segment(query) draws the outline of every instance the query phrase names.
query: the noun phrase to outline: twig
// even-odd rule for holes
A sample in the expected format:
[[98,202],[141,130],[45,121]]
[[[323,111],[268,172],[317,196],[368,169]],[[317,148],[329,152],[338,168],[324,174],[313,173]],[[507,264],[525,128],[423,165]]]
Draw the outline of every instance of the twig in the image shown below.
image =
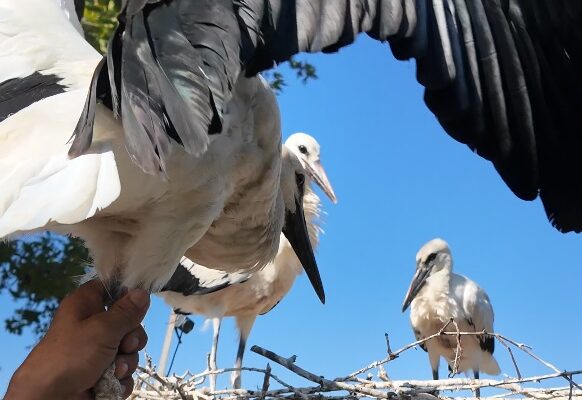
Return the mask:
[[142,372],[153,378],[163,385],[163,386],[167,387],[167,381],[160,377],[157,373],[152,370],[148,370],[140,366],[138,366],[137,369]]
[[503,339],[499,338],[497,338],[500,343],[506,348],[509,354],[513,364],[516,371],[517,376],[520,380],[522,376],[511,348]]
[[387,393],[363,387],[359,387],[341,382],[335,382],[316,375],[299,367],[285,358],[280,356],[275,353],[255,345],[250,350],[265,357],[281,365],[302,377],[320,385],[324,388],[334,390],[345,390],[349,392],[372,396],[378,398],[391,398]]
[[265,393],[268,391],[270,378],[271,374],[271,368],[269,363],[267,363],[266,369],[261,391],[260,400],[263,400],[265,397]]
[[180,396],[182,400],[188,400],[185,394],[182,390],[179,384],[177,384],[176,387],[176,389]]
[[[562,372],[558,368],[542,359],[531,351],[531,347],[526,345],[522,343],[519,343],[502,335],[498,334],[493,334],[496,338],[505,340],[518,348],[536,360],[550,369],[558,373]],[[563,377],[580,390],[582,390],[582,387],[580,386],[570,378],[566,376]]]
[[[455,356],[453,366],[451,373],[454,377],[459,371],[460,360],[462,355],[463,350],[461,344],[461,337],[460,333],[461,333],[458,325],[456,321],[455,321],[452,317],[449,322],[453,324],[456,330],[456,336],[457,344],[455,352]],[[451,375],[448,376],[452,377]]]
[[388,333],[385,333],[385,338],[387,350],[388,357],[389,356],[393,353],[392,352],[390,344],[389,337]]
[[[132,399],[157,400],[273,400],[277,399],[330,400],[348,399],[355,400],[366,398],[404,400],[420,400],[435,399],[431,393],[447,390],[457,391],[487,388],[496,388],[506,392],[487,398],[493,400],[508,400],[513,396],[520,396],[537,400],[582,400],[582,390],[574,380],[574,376],[582,375],[582,370],[572,371],[560,371],[555,367],[534,354],[530,347],[496,333],[480,332],[460,332],[458,325],[453,321],[448,321],[436,334],[410,344],[394,352],[391,349],[389,338],[385,333],[387,357],[355,372],[347,377],[330,380],[302,368],[295,364],[296,357],[284,358],[273,352],[254,345],[250,350],[263,356],[302,377],[316,384],[318,386],[296,387],[288,384],[272,373],[270,364],[264,369],[246,367],[208,370],[198,374],[187,372],[180,376],[162,377],[157,374],[150,358],[147,358],[147,368],[140,367]],[[501,380],[488,379],[480,380],[456,378],[432,381],[391,381],[383,368],[384,364],[400,356],[403,352],[440,335],[456,337],[457,343],[454,365],[454,369],[458,369],[463,349],[461,345],[461,336],[491,336],[500,342],[509,352],[517,374],[517,378]],[[208,376],[226,373],[237,370],[263,374],[261,390],[230,389],[209,391],[207,387],[200,386]],[[554,371],[550,374],[527,377],[522,376],[512,350],[513,345]],[[562,377],[568,381],[568,386],[557,388],[537,388],[526,385]],[[282,388],[270,389],[271,379],[279,384]],[[377,380],[369,371],[374,368],[378,369]],[[455,330],[447,329],[451,324],[455,326]],[[368,372],[365,378],[359,375]]]
[[387,388],[391,389],[400,388],[411,388],[417,390],[432,390],[436,389],[443,390],[471,390],[476,388],[501,387],[532,382],[537,382],[562,377],[565,375],[577,375],[582,374],[582,370],[572,371],[541,375],[517,379],[496,380],[492,379],[479,379],[479,380],[463,378],[456,378],[437,380],[418,381],[414,380],[406,380],[382,382],[378,382],[366,381],[366,383],[373,383],[375,388]]

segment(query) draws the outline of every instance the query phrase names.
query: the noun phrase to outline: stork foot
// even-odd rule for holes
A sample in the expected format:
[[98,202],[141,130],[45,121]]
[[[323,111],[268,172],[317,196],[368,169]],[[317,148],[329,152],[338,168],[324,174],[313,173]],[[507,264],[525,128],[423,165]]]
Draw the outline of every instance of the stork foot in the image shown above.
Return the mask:
[[121,384],[114,374],[115,372],[115,363],[114,363],[108,367],[102,376],[97,383],[94,389],[95,395],[95,400],[123,400],[123,392]]

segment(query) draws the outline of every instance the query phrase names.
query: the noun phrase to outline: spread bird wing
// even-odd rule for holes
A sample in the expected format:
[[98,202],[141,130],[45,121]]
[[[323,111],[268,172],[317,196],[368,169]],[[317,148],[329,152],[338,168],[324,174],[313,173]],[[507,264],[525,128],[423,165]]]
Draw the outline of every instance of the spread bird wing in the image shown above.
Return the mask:
[[179,293],[185,296],[207,294],[215,292],[235,284],[244,282],[249,279],[252,275],[251,273],[243,272],[228,273],[214,269],[210,269],[195,263],[186,257],[183,257],[180,262],[176,270],[166,285],[162,288],[161,292],[169,291]]
[[0,0],[0,146],[2,150],[0,161],[0,238],[22,231],[41,228],[52,222],[67,224],[75,223],[89,217],[115,200],[119,194],[119,183],[114,155],[105,143],[96,143],[87,155],[73,160],[67,156],[69,141],[82,112],[93,72],[101,57],[84,39],[56,1],[36,0],[22,1]]
[[[217,0],[191,1],[137,1],[126,1],[119,17],[119,24],[110,41],[107,57],[108,73],[100,76],[99,81],[108,80],[111,92],[113,112],[121,115],[125,132],[126,146],[131,158],[147,173],[156,174],[165,169],[165,161],[169,151],[168,140],[173,140],[183,145],[190,154],[197,155],[203,154],[209,144],[209,134],[222,132],[223,113],[241,69],[239,58],[239,24],[232,10],[232,1]],[[71,156],[83,154],[91,145],[92,127],[88,124],[81,124],[76,132]],[[88,121],[92,119],[90,111],[87,116]]]
[[154,121],[139,115],[127,117],[135,127],[135,157],[144,169],[155,170],[161,162],[155,159],[155,144],[163,121],[173,126],[176,138],[192,153],[204,151],[209,134],[220,130],[224,105],[231,95],[232,85],[241,70],[250,76],[300,52],[334,52],[352,43],[362,31],[375,39],[388,42],[397,59],[416,59],[418,81],[425,87],[425,102],[451,136],[492,162],[510,189],[520,198],[531,201],[540,195],[550,220],[561,231],[582,231],[582,190],[577,183],[582,176],[582,160],[578,155],[582,150],[582,75],[582,4],[577,0],[283,0],[127,0],[109,51],[110,79],[117,107],[124,116],[124,104],[155,116]]

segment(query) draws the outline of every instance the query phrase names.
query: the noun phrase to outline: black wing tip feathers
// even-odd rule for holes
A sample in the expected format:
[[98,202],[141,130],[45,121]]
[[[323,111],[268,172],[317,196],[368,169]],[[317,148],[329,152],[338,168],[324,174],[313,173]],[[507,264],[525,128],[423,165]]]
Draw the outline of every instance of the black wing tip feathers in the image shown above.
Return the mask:
[[479,340],[480,348],[484,351],[490,354],[494,354],[495,344],[495,339],[493,336],[489,335],[485,335],[479,338]]
[[56,95],[64,93],[67,86],[61,83],[63,78],[53,74],[43,74],[36,70],[35,72],[25,77],[9,79],[0,83],[0,122],[38,101]]

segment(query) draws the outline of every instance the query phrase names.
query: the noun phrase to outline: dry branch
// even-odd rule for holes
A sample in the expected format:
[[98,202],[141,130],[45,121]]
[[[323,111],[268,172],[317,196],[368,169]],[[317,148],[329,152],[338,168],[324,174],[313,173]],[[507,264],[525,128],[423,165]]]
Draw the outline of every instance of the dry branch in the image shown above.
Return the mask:
[[[570,371],[561,371],[552,364],[537,356],[530,347],[497,333],[484,332],[460,332],[458,327],[452,319],[433,335],[405,346],[393,352],[390,346],[389,336],[385,334],[387,355],[384,359],[374,362],[346,376],[334,379],[328,379],[316,373],[307,370],[295,364],[296,356],[287,358],[258,346],[253,346],[251,350],[316,385],[295,388],[274,374],[269,363],[265,369],[244,367],[239,369],[231,368],[221,369],[194,374],[189,371],[180,376],[162,377],[156,372],[148,356],[146,367],[139,367],[134,392],[130,398],[135,399],[160,400],[231,400],[312,399],[325,400],[366,398],[400,400],[434,400],[436,392],[443,399],[463,399],[463,392],[489,388],[497,391],[489,397],[480,397],[484,400],[493,400],[515,398],[525,398],[537,400],[582,400],[582,388],[574,381],[573,376],[582,375],[582,370]],[[518,377],[499,380],[491,379],[480,379],[452,378],[440,380],[390,380],[383,366],[399,357],[405,352],[441,335],[456,336],[457,342],[453,371],[457,370],[462,352],[461,336],[492,336],[508,350]],[[240,389],[231,389],[211,391],[204,385],[209,375],[220,375],[237,370],[263,375],[262,386],[256,390]],[[520,350],[554,372],[523,378],[511,346]],[[535,385],[553,379],[565,379],[569,386],[553,387],[539,387]],[[451,391],[454,396],[443,396],[443,391]],[[375,371],[379,379],[374,379],[370,371]],[[456,326],[453,331],[446,331],[450,325]],[[279,387],[271,388],[274,381]]]

